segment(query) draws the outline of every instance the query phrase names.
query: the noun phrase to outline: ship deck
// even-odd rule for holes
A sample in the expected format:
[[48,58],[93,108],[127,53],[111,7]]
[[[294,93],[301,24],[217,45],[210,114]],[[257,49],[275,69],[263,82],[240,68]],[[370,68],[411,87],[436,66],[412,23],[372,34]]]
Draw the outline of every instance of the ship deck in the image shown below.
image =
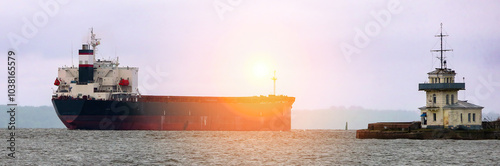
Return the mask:
[[266,96],[262,96],[240,97],[221,97],[199,96],[165,96],[145,95],[141,95],[138,100],[141,102],[161,102],[165,103],[174,102],[189,102],[212,103],[283,103],[288,102],[292,103],[295,101],[295,97],[281,96],[272,96],[274,95]]

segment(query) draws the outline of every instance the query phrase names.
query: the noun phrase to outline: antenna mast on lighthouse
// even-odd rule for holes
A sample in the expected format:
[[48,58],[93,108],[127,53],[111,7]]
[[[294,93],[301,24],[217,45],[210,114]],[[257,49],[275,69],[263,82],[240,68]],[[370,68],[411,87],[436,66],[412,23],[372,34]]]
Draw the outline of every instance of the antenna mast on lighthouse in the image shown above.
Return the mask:
[[440,46],[441,46],[439,50],[431,50],[431,52],[440,52],[440,57],[437,58],[440,59],[440,69],[443,69],[443,65],[445,69],[446,67],[446,60],[444,60],[443,53],[449,51],[454,51],[451,49],[443,49],[443,37],[447,37],[449,35],[443,35],[442,29],[442,25],[444,24],[441,23],[440,33],[439,35],[435,35],[435,37],[440,37],[440,42],[441,42]]

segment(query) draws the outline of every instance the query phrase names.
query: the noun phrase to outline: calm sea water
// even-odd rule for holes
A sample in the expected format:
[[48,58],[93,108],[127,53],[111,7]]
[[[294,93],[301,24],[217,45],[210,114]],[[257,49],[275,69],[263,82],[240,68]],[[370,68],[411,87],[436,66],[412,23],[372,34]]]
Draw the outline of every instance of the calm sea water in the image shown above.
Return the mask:
[[405,139],[389,140],[378,140],[374,139],[362,140],[355,138],[355,131],[327,130],[294,130],[290,132],[268,132],[264,131],[254,132],[200,131],[93,131],[58,129],[18,129],[16,136],[16,159],[7,159],[5,148],[7,144],[7,130],[1,129],[2,136],[0,165],[437,165],[500,165],[500,140],[409,140]]

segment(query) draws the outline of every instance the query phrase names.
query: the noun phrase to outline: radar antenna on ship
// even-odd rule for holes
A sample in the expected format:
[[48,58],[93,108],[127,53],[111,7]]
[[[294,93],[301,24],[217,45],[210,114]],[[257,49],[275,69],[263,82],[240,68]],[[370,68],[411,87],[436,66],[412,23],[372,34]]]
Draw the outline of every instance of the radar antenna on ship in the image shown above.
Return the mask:
[[439,35],[435,35],[435,37],[440,37],[440,49],[438,50],[431,50],[431,52],[440,52],[440,57],[437,58],[440,59],[440,69],[447,68],[446,65],[446,61],[444,56],[443,58],[443,53],[449,51],[454,51],[451,49],[443,49],[443,37],[447,37],[449,35],[443,35],[442,24],[443,26],[442,22],[440,25],[441,25],[440,29],[440,33]]
[[98,38],[95,38],[95,34],[93,32],[93,28],[91,28],[91,41],[90,43],[94,51],[96,49],[94,48],[100,44],[100,40],[102,39]]

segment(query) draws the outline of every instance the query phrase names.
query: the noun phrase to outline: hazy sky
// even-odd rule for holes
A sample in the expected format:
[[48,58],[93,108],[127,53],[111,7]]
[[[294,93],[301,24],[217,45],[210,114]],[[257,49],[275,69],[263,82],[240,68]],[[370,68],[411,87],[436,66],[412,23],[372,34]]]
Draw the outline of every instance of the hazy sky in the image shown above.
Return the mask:
[[[277,93],[297,97],[293,109],[309,109],[328,108],[332,106],[360,106],[366,108],[384,110],[390,109],[415,110],[425,104],[425,92],[418,92],[418,84],[426,81],[428,72],[439,65],[438,59],[429,50],[438,48],[438,38],[434,38],[443,22],[445,32],[450,35],[445,41],[448,47],[455,51],[447,54],[448,66],[457,72],[457,82],[465,78],[467,92],[459,92],[459,100],[466,99],[485,108],[486,112],[500,112],[500,54],[500,1],[374,1],[287,0],[180,0],[170,1],[115,1],[108,3],[97,1],[56,1],[48,6],[36,1],[0,1],[0,47],[6,57],[8,49],[15,49],[18,56],[18,86],[19,105],[51,105],[50,98],[58,67],[68,65],[77,64],[77,51],[87,40],[90,26],[101,40],[97,58],[112,58],[119,56],[121,65],[139,67],[141,92],[145,94],[168,95],[239,96],[266,95],[272,93],[273,83],[271,79],[273,70],[277,71]],[[0,72],[2,91],[6,92],[6,71]],[[0,95],[0,104],[7,104],[7,94]],[[0,63],[0,69],[6,70],[6,60]]]

